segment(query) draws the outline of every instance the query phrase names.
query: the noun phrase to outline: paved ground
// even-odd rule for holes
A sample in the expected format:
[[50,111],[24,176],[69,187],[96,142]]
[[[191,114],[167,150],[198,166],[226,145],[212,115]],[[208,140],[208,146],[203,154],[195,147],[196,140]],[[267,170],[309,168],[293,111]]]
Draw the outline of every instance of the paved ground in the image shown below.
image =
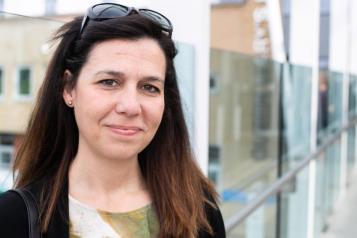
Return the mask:
[[346,196],[342,200],[337,209],[339,209],[334,214],[329,221],[329,227],[326,233],[322,234],[319,238],[357,238],[357,175],[356,170],[351,179],[351,183],[347,190]]

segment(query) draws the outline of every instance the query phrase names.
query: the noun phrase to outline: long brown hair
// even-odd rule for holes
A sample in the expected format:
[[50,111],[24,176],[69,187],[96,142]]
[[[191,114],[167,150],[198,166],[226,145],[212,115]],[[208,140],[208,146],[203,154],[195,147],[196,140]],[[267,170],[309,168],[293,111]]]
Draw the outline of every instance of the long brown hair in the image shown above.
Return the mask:
[[[156,134],[152,141],[139,155],[139,163],[160,222],[159,238],[174,237],[196,237],[199,231],[213,232],[204,209],[208,206],[215,207],[217,195],[213,187],[197,166],[194,159],[189,140],[188,131],[184,119],[173,60],[177,52],[174,43],[170,37],[165,34],[157,24],[146,18],[139,15],[128,16],[99,22],[90,21],[81,36],[79,36],[82,17],[78,17],[61,27],[53,38],[60,41],[50,62],[33,112],[30,120],[25,138],[16,156],[14,167],[14,171],[18,172],[16,179],[16,187],[22,187],[41,180],[52,185],[47,187],[40,204],[41,230],[46,233],[60,195],[64,190],[70,165],[77,152],[78,144],[78,130],[72,109],[66,106],[62,98],[62,93],[66,85],[75,86],[77,78],[82,67],[86,62],[90,50],[98,43],[106,40],[118,38],[132,40],[148,37],[157,41],[165,54],[167,63],[165,86],[165,107],[162,121]],[[66,82],[63,76],[66,69],[70,70],[73,76],[70,82]]]

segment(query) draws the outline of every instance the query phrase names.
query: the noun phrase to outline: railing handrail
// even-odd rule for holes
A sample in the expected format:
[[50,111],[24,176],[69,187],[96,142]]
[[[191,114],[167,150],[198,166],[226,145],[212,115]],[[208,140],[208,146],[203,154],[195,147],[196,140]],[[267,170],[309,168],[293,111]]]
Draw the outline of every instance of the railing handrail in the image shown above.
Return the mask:
[[243,221],[252,213],[263,204],[269,197],[277,194],[283,189],[286,184],[295,178],[298,173],[308,165],[311,161],[316,159],[321,154],[326,151],[329,147],[331,145],[341,137],[342,133],[346,131],[353,126],[357,125],[357,118],[354,118],[345,125],[338,130],[324,142],[324,143],[311,153],[303,158],[297,166],[283,175],[283,176],[278,179],[264,191],[255,198],[246,206],[242,209],[236,213],[227,221],[225,223],[226,232],[228,233],[234,229],[238,225]]

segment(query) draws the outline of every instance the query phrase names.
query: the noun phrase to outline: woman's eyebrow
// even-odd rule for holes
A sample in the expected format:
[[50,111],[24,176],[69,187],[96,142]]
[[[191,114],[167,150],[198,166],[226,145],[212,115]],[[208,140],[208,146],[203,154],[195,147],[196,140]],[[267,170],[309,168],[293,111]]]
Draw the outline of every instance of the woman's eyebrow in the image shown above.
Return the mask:
[[143,81],[144,80],[152,82],[158,82],[162,84],[163,86],[164,84],[164,80],[158,77],[154,76],[146,76],[148,77],[143,77]]
[[96,71],[95,75],[105,74],[116,77],[121,78],[119,77],[123,77],[126,75],[123,72],[111,70],[102,70],[97,72]]
[[[98,75],[104,74],[112,76],[118,78],[125,78],[125,74],[124,73],[120,71],[110,70],[101,70],[95,73],[96,77]],[[144,80],[154,82],[156,81],[162,83],[160,84],[164,85],[164,79],[161,78],[156,76],[145,76],[141,79]]]

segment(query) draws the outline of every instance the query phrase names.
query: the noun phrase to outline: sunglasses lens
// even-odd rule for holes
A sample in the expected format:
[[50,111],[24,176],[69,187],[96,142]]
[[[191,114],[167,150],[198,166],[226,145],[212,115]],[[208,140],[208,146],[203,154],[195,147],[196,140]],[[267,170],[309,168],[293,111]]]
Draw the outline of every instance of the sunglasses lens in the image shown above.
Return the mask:
[[128,15],[128,7],[120,5],[106,4],[101,4],[93,6],[92,11],[96,17],[101,18],[112,18],[124,16]]
[[170,21],[166,17],[159,13],[155,11],[148,9],[141,9],[137,10],[134,8],[132,8],[118,4],[112,3],[101,3],[103,4],[98,4],[91,7],[88,11],[86,15],[83,19],[82,24],[80,31],[80,35],[85,27],[88,20],[100,21],[120,17],[124,17],[129,15],[133,13],[137,13],[159,24],[163,30],[167,32],[170,37],[172,33],[172,25]]
[[162,15],[157,12],[147,9],[141,9],[139,10],[141,15],[147,17],[152,20],[160,24],[165,30],[172,31],[172,27],[171,23],[166,17]]

